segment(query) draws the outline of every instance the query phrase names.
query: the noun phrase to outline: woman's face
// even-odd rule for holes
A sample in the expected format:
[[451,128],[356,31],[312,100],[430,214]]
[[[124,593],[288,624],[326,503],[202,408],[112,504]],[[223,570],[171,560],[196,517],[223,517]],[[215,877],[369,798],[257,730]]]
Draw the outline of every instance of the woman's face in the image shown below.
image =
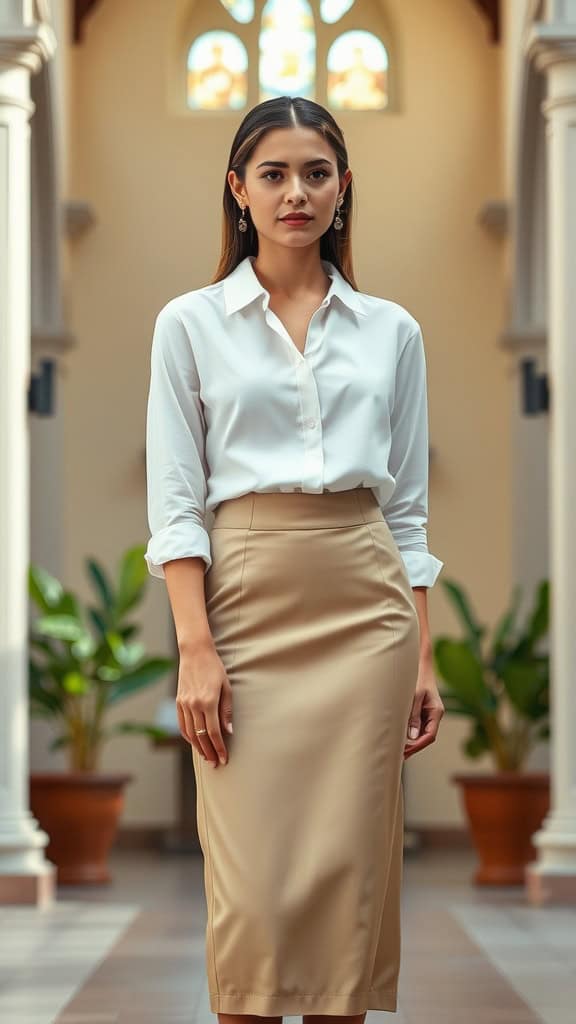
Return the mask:
[[[342,196],[352,176],[350,170],[339,180],[335,153],[327,141],[314,129],[296,126],[292,128],[270,130],[258,144],[246,166],[246,179],[243,185],[234,171],[229,171],[228,180],[236,198],[242,197],[250,212],[251,219],[259,235],[275,243],[297,248],[313,244],[328,230],[334,219],[337,198]],[[292,211],[306,213],[312,218],[294,227],[281,219]]]

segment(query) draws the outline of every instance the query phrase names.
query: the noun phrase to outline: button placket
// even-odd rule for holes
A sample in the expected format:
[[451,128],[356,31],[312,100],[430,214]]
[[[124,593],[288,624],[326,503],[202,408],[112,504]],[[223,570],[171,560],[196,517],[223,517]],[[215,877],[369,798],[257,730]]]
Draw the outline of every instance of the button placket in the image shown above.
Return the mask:
[[298,370],[297,379],[302,415],[302,424],[301,428],[304,447],[302,486],[304,490],[311,492],[323,491],[323,471],[324,465],[319,397],[313,372],[309,363],[304,359]]

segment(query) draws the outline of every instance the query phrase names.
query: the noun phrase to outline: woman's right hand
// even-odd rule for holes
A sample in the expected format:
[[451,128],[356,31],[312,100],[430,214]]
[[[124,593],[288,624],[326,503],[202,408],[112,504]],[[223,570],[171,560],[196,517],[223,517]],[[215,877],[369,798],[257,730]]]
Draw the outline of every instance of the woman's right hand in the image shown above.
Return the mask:
[[[181,735],[213,766],[217,767],[218,763],[227,764],[228,754],[223,737],[223,731],[232,733],[232,688],[221,659],[213,643],[199,645],[191,650],[181,651],[180,656],[176,706]],[[197,729],[206,729],[208,733],[196,734]]]

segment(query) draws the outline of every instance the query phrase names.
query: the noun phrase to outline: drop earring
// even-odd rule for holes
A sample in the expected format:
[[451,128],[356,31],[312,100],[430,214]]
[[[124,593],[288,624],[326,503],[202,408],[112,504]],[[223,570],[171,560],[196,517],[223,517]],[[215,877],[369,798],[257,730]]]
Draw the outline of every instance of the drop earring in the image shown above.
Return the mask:
[[337,210],[336,217],[334,221],[334,228],[339,231],[343,228],[344,224],[340,216],[340,208],[343,202],[343,196],[337,201]]
[[248,225],[244,215],[245,206],[242,204],[240,204],[242,213],[240,219],[238,223],[238,227],[241,232],[247,232]]

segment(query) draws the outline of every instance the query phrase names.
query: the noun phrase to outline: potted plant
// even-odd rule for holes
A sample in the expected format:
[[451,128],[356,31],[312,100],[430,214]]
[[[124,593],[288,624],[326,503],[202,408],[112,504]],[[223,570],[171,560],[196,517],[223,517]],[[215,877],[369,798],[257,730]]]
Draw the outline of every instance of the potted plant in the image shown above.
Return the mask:
[[522,626],[516,623],[523,588],[516,585],[509,608],[497,623],[491,638],[486,637],[486,628],[478,622],[463,588],[453,581],[445,579],[443,586],[461,621],[465,633],[461,640],[441,636],[432,644],[435,664],[439,676],[447,686],[440,694],[447,713],[470,718],[470,731],[461,748],[470,760],[489,754],[496,770],[488,773],[458,773],[451,780],[461,788],[472,839],[480,862],[473,879],[478,885],[524,884],[526,865],[537,855],[531,839],[549,810],[549,773],[524,771],[524,764],[535,745],[549,738],[549,655],[541,646],[547,635],[549,620],[549,584],[545,579],[538,584],[533,606]]
[[40,613],[30,626],[29,691],[31,714],[52,720],[57,731],[49,749],[66,749],[69,771],[30,774],[30,804],[32,812],[50,838],[46,856],[57,865],[57,881],[62,884],[110,882],[107,860],[124,802],[124,786],[133,779],[130,774],[102,773],[98,769],[103,744],[117,734],[136,733],[164,739],[166,731],[152,724],[128,720],[108,724],[109,713],[121,701],[161,679],[174,665],[174,659],[146,655],[143,645],[135,639],[141,628],[129,619],[143,596],[148,575],[142,544],[128,549],[121,558],[116,580],[111,582],[101,564],[89,557],[84,563],[97,600],[86,606],[51,574],[35,564],[29,567],[29,592]]

